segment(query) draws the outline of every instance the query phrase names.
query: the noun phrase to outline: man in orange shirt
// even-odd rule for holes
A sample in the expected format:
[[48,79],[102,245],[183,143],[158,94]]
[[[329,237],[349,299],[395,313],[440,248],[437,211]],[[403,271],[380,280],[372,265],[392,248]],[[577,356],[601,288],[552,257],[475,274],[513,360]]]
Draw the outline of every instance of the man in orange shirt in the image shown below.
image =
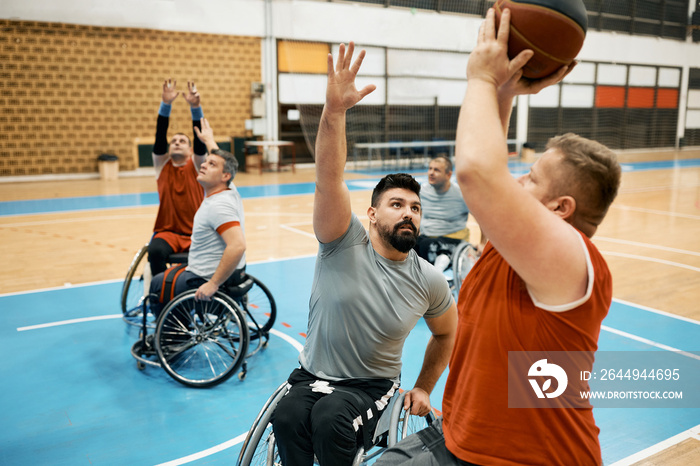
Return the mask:
[[[162,100],[158,114],[156,138],[153,150],[153,159],[156,175],[160,205],[154,227],[154,235],[149,243],[148,254],[152,275],[165,271],[168,257],[174,253],[186,251],[190,248],[193,218],[204,197],[202,186],[197,182],[198,171],[207,154],[206,145],[195,135],[193,145],[184,133],[176,133],[168,145],[167,134],[172,103],[180,93],[176,88],[176,81],[168,80],[163,83]],[[200,104],[200,97],[194,82],[188,82],[188,92],[182,96],[190,105],[193,124],[193,128],[201,128],[201,121],[203,114]]]
[[603,257],[590,240],[618,192],[621,170],[614,153],[601,144],[569,133],[551,139],[542,157],[531,168],[531,172],[515,180],[508,171],[506,136],[514,95],[535,93],[561,80],[572,67],[562,67],[555,75],[536,81],[521,79],[522,68],[534,53],[527,49],[510,61],[507,55],[510,12],[506,8],[496,34],[494,11],[490,9],[480,31],[477,46],[470,56],[467,71],[468,85],[457,128],[456,163],[457,180],[465,200],[489,240],[482,255],[465,280],[459,294],[457,340],[449,364],[449,374],[443,398],[443,419],[389,451],[375,464],[382,466],[397,464],[431,465],[602,465],[598,433],[590,403],[577,397],[574,378],[558,378],[555,392],[548,391],[553,384],[541,383],[548,396],[533,390],[536,381],[528,378],[536,368],[553,365],[534,358],[521,368],[512,363],[511,357],[543,353],[571,358],[578,354],[583,369],[591,370],[601,325],[612,301],[612,278]]

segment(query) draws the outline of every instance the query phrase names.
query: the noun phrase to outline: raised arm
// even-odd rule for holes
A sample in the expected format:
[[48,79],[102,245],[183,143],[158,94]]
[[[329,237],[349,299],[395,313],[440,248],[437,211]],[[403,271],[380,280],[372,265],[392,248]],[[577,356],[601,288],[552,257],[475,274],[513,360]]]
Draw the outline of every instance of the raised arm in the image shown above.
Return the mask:
[[154,166],[158,175],[163,165],[168,159],[164,156],[168,153],[169,143],[167,139],[167,134],[169,123],[169,118],[171,111],[171,105],[180,93],[176,89],[176,81],[169,79],[163,82],[162,91],[162,100],[159,109],[157,120],[157,125],[155,138],[155,142],[153,148],[153,156]]
[[196,128],[201,128],[201,121],[203,117],[203,111],[201,105],[201,98],[195,83],[192,80],[187,82],[188,92],[183,94],[183,98],[187,101],[190,107],[192,117],[193,131],[194,136],[193,140],[194,164],[197,170],[206,157],[207,152],[207,148],[204,142],[197,137]]
[[332,55],[328,54],[328,79],[325,103],[319,125],[315,148],[316,182],[314,202],[313,225],[317,239],[322,243],[328,243],[340,237],[349,227],[351,216],[351,206],[348,188],[344,181],[343,175],[347,154],[346,132],[345,128],[347,111],[375,89],[375,85],[369,85],[358,91],[355,86],[355,79],[365,55],[364,49],[359,53],[356,61],[352,63],[354,43],[350,42],[346,52],[345,44],[340,45],[336,67],[334,67]]
[[[513,96],[519,93],[534,93],[561,80],[568,70],[564,67],[555,75],[540,81],[521,80],[521,68],[533,54],[531,50],[524,51],[512,60],[508,60],[507,51],[510,11],[505,10],[496,35],[494,11],[490,9],[479,33],[478,45],[470,56],[467,71],[468,81],[467,92],[460,113],[457,132],[456,165],[457,179],[466,202],[482,229],[494,246],[526,283],[530,291],[539,301],[549,305],[567,304],[584,296],[587,278],[586,258],[578,233],[563,220],[566,209],[573,207],[559,198],[549,197],[547,180],[556,177],[556,173],[536,173],[535,166],[529,175],[517,180],[509,173],[507,162],[506,128]],[[537,163],[536,171],[548,169]]]

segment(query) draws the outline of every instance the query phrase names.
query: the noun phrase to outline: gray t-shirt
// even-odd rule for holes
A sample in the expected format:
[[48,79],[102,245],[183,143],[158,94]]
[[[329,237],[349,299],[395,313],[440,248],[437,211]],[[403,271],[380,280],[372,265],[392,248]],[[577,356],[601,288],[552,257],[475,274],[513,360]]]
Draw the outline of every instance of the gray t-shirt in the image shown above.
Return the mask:
[[459,231],[465,229],[469,211],[465,203],[459,188],[455,183],[451,183],[450,188],[444,193],[438,193],[433,186],[428,183],[422,183],[420,195],[423,214],[421,222],[420,233],[426,236],[436,237],[448,235]]
[[[226,244],[217,230],[237,221],[244,230],[244,215],[241,197],[235,186],[231,182],[230,189],[205,197],[195,215],[193,223],[192,241],[189,253],[187,270],[203,278],[209,280],[216,270],[221,260]],[[242,268],[245,264],[245,252],[236,268]]]
[[405,261],[391,261],[378,254],[372,247],[368,233],[354,213],[348,230],[341,238],[326,244],[320,244],[311,294],[307,339],[299,360],[303,368],[321,378],[332,380],[352,378],[383,378],[397,381],[400,377],[403,344],[409,333],[421,317],[437,317],[447,311],[454,302],[444,275],[411,250]]

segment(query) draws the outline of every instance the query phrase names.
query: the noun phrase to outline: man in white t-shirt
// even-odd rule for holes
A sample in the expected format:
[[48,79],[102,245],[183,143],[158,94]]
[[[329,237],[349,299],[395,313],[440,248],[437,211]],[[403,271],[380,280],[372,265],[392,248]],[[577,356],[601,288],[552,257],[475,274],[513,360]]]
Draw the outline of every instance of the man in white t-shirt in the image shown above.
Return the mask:
[[197,180],[203,188],[205,197],[194,218],[192,238],[187,267],[175,266],[154,277],[149,291],[159,296],[159,303],[152,303],[152,308],[157,315],[160,307],[177,295],[189,289],[198,288],[194,299],[208,301],[224,282],[233,285],[243,280],[245,269],[245,256],[244,215],[241,197],[232,181],[236,173],[238,163],[231,153],[219,149],[208,121],[202,118],[202,130],[195,128],[198,137],[206,144],[209,155],[200,167]]

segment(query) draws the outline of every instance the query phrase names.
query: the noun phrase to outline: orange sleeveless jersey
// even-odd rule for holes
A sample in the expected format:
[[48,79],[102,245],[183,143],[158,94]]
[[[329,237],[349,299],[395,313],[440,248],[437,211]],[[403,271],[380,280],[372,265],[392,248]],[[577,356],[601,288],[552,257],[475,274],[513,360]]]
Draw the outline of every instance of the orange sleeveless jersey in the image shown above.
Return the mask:
[[447,448],[461,460],[482,465],[515,465],[532,464],[555,465],[597,465],[602,463],[598,434],[590,404],[584,403],[587,408],[508,408],[508,351],[561,351],[592,352],[596,350],[602,321],[607,314],[612,300],[612,279],[606,263],[594,245],[585,237],[595,275],[592,294],[586,302],[567,312],[551,312],[536,307],[530,297],[524,283],[496,250],[489,244],[463,284],[459,294],[459,319],[457,339],[449,365],[449,373],[443,399],[444,429]]
[[193,164],[192,158],[189,158],[184,166],[176,167],[169,160],[163,167],[157,182],[160,205],[154,227],[156,233],[166,231],[188,236],[192,234],[194,216],[204,197],[203,187],[197,181],[197,173]]

